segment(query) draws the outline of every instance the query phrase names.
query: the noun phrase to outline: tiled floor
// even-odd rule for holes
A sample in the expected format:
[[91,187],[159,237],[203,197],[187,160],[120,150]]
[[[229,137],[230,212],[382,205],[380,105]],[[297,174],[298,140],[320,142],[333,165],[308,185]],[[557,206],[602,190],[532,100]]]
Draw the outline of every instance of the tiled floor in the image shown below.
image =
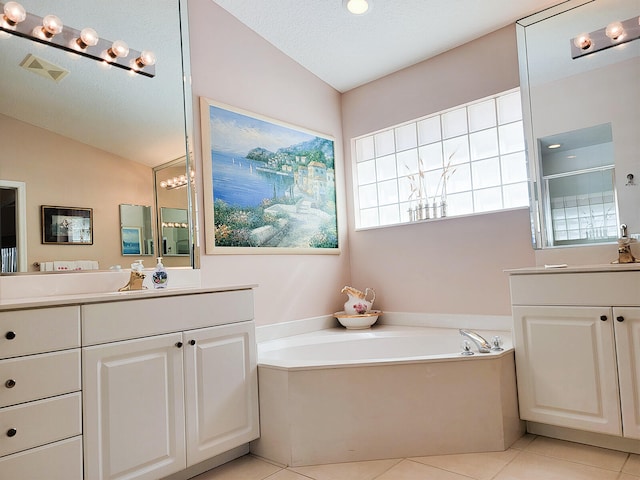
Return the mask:
[[241,458],[196,477],[195,480],[387,480],[602,480],[640,480],[640,455],[631,454],[526,434],[508,450],[504,452],[407,458],[313,466],[282,468],[250,455]]

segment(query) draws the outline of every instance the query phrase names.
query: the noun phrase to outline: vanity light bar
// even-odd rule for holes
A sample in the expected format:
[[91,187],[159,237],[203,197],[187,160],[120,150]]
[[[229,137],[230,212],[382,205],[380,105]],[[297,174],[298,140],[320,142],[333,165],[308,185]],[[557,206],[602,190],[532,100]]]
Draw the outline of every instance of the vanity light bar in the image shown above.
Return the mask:
[[86,28],[79,30],[63,25],[62,21],[54,15],[49,15],[42,17],[26,12],[22,6],[16,2],[0,3],[2,10],[0,17],[0,30],[14,35],[57,48],[115,66],[143,76],[155,77],[155,55],[149,51],[137,51],[129,48],[125,42],[118,40],[114,42],[99,38],[97,32],[91,28]]
[[[186,175],[181,175],[175,177],[164,180],[159,183],[160,187],[169,190],[180,188],[186,186],[189,181]],[[192,182],[195,176],[195,172],[191,170],[190,176]]]
[[573,59],[581,57],[609,48],[635,40],[640,38],[640,17],[637,16],[620,22],[616,21],[612,22],[605,27],[590,33],[584,33],[575,37],[570,40],[571,48],[571,55]]

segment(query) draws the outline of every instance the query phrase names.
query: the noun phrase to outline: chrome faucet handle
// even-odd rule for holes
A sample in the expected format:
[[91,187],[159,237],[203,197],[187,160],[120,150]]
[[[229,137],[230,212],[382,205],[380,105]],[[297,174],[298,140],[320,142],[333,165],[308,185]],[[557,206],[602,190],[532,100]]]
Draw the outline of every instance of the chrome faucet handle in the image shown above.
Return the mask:
[[471,343],[467,340],[463,340],[462,345],[461,343],[462,350],[461,355],[469,356],[474,355],[474,353],[471,349]]
[[493,337],[492,342],[492,346],[491,350],[494,351],[502,351],[505,349],[503,348],[502,347],[503,343],[503,339],[499,336],[497,335]]

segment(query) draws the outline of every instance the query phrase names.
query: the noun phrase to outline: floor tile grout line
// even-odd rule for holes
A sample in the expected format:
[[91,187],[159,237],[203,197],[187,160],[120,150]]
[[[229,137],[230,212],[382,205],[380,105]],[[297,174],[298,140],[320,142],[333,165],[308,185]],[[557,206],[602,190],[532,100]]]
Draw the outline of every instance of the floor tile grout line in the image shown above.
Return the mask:
[[627,451],[627,458],[624,462],[620,470],[613,470],[608,468],[604,468],[591,464],[581,462],[551,455],[525,450],[526,454],[534,455],[538,457],[548,458],[573,464],[574,465],[579,465],[594,468],[605,471],[610,472],[619,473],[623,473],[622,469],[628,458],[629,453]]
[[379,478],[383,475],[390,471],[391,469],[395,467],[399,464],[404,460],[407,458],[393,458],[393,460],[397,460],[397,461],[383,472],[382,472],[371,479],[372,480],[378,479]]
[[406,460],[410,461],[419,465],[421,465],[433,468],[438,470],[457,475],[467,478],[471,480],[479,480],[466,474],[461,473],[446,469],[446,468],[435,466],[436,465],[427,464],[411,459],[416,457],[411,457],[413,458],[406,458]]
[[516,455],[501,468],[499,469],[491,479],[492,480],[493,480],[497,479],[501,472],[502,472],[512,463],[525,451],[522,449],[510,449],[516,452]]
[[538,438],[548,438],[550,437],[537,436],[523,449],[528,453],[554,459],[563,460],[575,464],[590,466],[604,470],[616,472],[622,472],[631,455],[631,453],[604,447],[573,442],[561,439],[551,439],[583,446],[608,451],[627,454],[621,466],[620,470],[613,470],[586,463],[567,459],[567,458],[532,451],[528,449]]

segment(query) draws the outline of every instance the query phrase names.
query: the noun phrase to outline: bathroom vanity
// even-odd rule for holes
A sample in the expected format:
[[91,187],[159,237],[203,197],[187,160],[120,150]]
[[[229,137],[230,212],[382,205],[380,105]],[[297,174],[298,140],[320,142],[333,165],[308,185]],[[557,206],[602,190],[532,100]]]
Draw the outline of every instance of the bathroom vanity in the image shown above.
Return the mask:
[[3,478],[41,478],[66,480],[91,479],[160,479],[188,469],[193,476],[211,467],[208,462],[258,437],[257,371],[252,286],[227,288],[170,290],[58,297],[0,303],[0,470]]
[[640,451],[640,351],[640,264],[554,268],[535,268],[510,271],[510,278],[520,416],[527,421],[530,432],[635,452]]

